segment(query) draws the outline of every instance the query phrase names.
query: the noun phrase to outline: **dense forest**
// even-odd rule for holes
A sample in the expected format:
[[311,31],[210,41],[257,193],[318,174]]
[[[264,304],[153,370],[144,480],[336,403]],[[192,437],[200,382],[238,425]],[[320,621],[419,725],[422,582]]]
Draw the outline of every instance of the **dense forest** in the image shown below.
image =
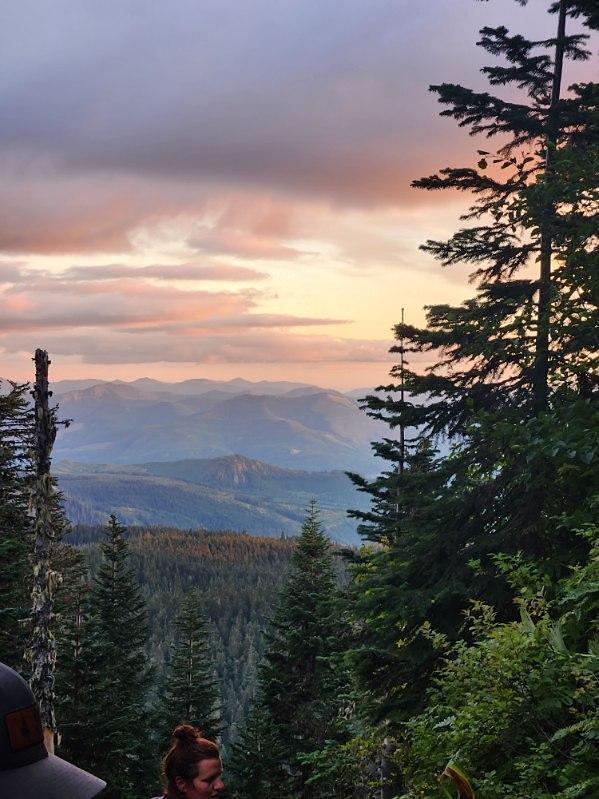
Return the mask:
[[[59,413],[47,407],[47,387],[37,375],[32,413],[26,386],[9,384],[0,397],[0,555],[0,659],[31,675],[46,730],[55,734],[59,753],[108,780],[107,797],[141,799],[157,789],[157,761],[174,722],[188,720],[225,742],[227,792],[238,799],[376,799],[421,799],[455,795],[468,799],[589,799],[599,796],[599,578],[597,373],[598,83],[562,86],[565,61],[589,59],[588,32],[599,29],[599,14],[594,0],[559,0],[550,4],[556,36],[534,42],[502,26],[481,29],[479,45],[499,62],[484,68],[490,93],[445,83],[431,87],[447,115],[483,142],[470,165],[442,169],[414,182],[415,189],[466,193],[474,197],[460,229],[447,241],[428,240],[422,248],[447,268],[463,263],[472,267],[473,296],[458,306],[429,305],[426,327],[397,323],[393,380],[364,400],[365,411],[398,433],[373,445],[382,467],[376,480],[352,474],[356,490],[370,498],[369,509],[352,510],[364,543],[359,548],[333,551],[314,502],[293,539],[255,538],[227,533],[146,528],[127,532],[114,515],[105,526],[70,531],[47,468]],[[410,363],[424,353],[431,367],[416,371]]]
[[[225,744],[236,735],[253,697],[257,667],[263,652],[262,631],[271,614],[289,567],[295,539],[266,538],[236,533],[194,530],[189,531],[155,527],[131,529],[127,536],[130,563],[146,607],[149,637],[147,651],[156,675],[156,686],[162,686],[169,671],[177,631],[174,622],[189,592],[193,590],[199,592],[201,612],[207,623],[211,668],[217,678],[222,738]],[[92,574],[96,574],[102,560],[100,545],[105,533],[101,527],[76,527],[67,539],[81,547]]]

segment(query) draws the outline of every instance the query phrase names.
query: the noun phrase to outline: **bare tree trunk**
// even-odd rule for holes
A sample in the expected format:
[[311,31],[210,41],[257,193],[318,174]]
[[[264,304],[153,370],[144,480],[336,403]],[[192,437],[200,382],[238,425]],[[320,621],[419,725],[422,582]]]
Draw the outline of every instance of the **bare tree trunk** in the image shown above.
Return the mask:
[[392,761],[392,757],[396,749],[396,745],[394,741],[388,737],[384,737],[381,751],[380,772],[381,781],[380,792],[380,799],[392,799],[402,792],[402,777],[397,768]]
[[[548,402],[549,339],[551,314],[551,295],[552,291],[551,270],[552,249],[553,245],[551,228],[554,211],[553,201],[545,209],[546,218],[541,222],[539,294],[538,301],[537,324],[533,385],[534,405],[537,412],[545,410]],[[552,168],[552,160],[557,142],[557,129],[555,115],[560,96],[564,53],[567,0],[560,0],[552,90],[548,115],[548,131],[545,142],[546,150],[545,171],[546,175]]]
[[50,362],[46,351],[38,349],[35,354],[36,379],[33,393],[35,417],[35,453],[36,472],[31,501],[34,518],[33,580],[32,599],[32,633],[29,653],[32,667],[31,687],[39,706],[45,742],[49,752],[54,753],[54,737],[56,730],[54,710],[54,671],[56,659],[56,646],[52,630],[53,592],[57,576],[51,569],[50,559],[53,539],[52,518],[52,496],[54,491],[50,473],[51,453],[56,434],[55,410],[49,409],[48,368]]
[[81,684],[81,670],[79,664],[82,651],[83,620],[84,618],[84,606],[86,590],[82,579],[76,597],[76,602],[74,626],[73,657],[76,666],[74,670],[74,676],[72,692],[73,696],[73,706],[74,716],[78,713],[79,707]]

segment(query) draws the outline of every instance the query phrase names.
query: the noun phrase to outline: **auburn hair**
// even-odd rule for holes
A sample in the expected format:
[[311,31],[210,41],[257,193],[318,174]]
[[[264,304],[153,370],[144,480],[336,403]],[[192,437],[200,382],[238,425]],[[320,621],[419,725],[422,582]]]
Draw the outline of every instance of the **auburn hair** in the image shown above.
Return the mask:
[[203,760],[220,758],[220,753],[217,744],[203,737],[199,729],[187,724],[177,725],[172,734],[170,748],[163,760],[162,767],[165,785],[165,795],[170,799],[184,799],[184,793],[179,790],[176,784],[177,778],[192,782],[199,774],[199,763]]

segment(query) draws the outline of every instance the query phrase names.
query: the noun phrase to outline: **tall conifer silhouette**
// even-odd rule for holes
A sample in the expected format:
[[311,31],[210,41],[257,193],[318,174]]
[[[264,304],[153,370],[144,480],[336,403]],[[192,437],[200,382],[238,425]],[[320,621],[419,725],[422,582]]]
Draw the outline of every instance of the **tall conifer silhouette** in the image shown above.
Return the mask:
[[0,394],[0,527],[2,531],[0,545],[0,660],[18,670],[23,671],[23,658],[26,646],[27,632],[26,620],[30,613],[32,527],[28,513],[29,492],[32,466],[29,453],[31,446],[31,420],[27,399],[28,386],[10,383],[7,391]]
[[165,732],[168,737],[177,724],[189,723],[199,728],[208,739],[215,740],[220,732],[219,714],[220,698],[211,655],[213,643],[203,611],[201,596],[197,590],[191,590],[185,598],[176,622],[177,636],[173,649],[172,663],[166,677],[166,688],[164,697],[162,719],[166,726]]
[[[259,692],[249,723],[238,744],[235,768],[240,786],[252,783],[246,768],[253,768],[266,798],[277,799],[282,796],[312,797],[313,789],[309,782],[311,767],[302,761],[302,756],[318,750],[327,738],[335,736],[335,721],[339,708],[338,692],[339,678],[334,657],[341,644],[340,624],[335,614],[336,583],[330,545],[320,523],[314,501],[308,510],[292,561],[292,570],[280,596],[277,610],[266,634],[265,656],[259,672]],[[261,740],[261,753],[248,760],[252,734]]]
[[86,704],[93,734],[88,743],[89,767],[108,782],[110,796],[127,799],[139,796],[147,787],[153,756],[149,741],[153,723],[148,723],[147,693],[151,677],[146,651],[148,634],[145,607],[133,570],[129,563],[128,545],[124,537],[125,529],[112,514],[101,545],[102,559],[91,593],[91,613],[89,632],[90,679]]
[[[592,427],[592,398],[597,385],[593,362],[597,347],[596,268],[596,178],[599,148],[597,122],[598,84],[578,84],[565,89],[564,63],[587,58],[585,34],[569,32],[569,18],[577,17],[593,28],[599,25],[593,4],[561,0],[548,8],[555,14],[555,37],[534,41],[500,26],[481,29],[479,45],[501,63],[483,68],[493,91],[484,93],[446,82],[432,87],[446,115],[483,141],[471,165],[444,168],[413,183],[423,190],[473,193],[474,201],[459,230],[447,241],[428,240],[422,247],[445,267],[469,263],[477,293],[459,306],[429,305],[425,329],[404,323],[397,324],[395,353],[426,355],[433,365],[422,372],[399,363],[391,372],[396,381],[366,401],[368,413],[400,429],[411,428],[421,442],[443,436],[450,455],[402,471],[403,447],[389,438],[375,448],[387,462],[387,470],[374,482],[355,477],[359,488],[373,495],[372,512],[360,515],[363,534],[383,548],[366,553],[358,569],[358,615],[366,634],[365,646],[354,654],[376,718],[391,715],[398,723],[421,701],[435,661],[430,643],[419,631],[428,624],[452,637],[459,635],[462,612],[474,596],[492,602],[502,619],[514,616],[513,592],[492,565],[495,553],[521,553],[552,581],[585,557],[586,545],[561,519],[576,510],[585,519],[593,480],[582,444]],[[376,602],[390,610],[380,614]]]

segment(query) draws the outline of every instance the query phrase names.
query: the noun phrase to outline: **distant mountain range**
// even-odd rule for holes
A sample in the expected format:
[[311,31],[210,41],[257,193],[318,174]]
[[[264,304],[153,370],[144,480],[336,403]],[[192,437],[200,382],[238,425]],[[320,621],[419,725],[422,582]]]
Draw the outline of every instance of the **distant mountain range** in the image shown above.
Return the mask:
[[54,472],[64,496],[67,514],[72,522],[90,524],[105,523],[109,514],[114,513],[128,525],[160,525],[184,528],[233,529],[263,535],[297,534],[311,498],[317,499],[327,534],[334,540],[354,544],[358,542],[355,521],[347,517],[347,508],[366,508],[367,501],[363,494],[358,493],[343,472],[311,472],[285,469],[237,455],[213,459],[193,459],[168,462],[162,461],[128,465],[87,464],[63,461],[55,466]]
[[70,427],[59,432],[54,453],[55,462],[70,460],[91,463],[131,464],[153,461],[218,458],[236,454],[285,468],[315,471],[352,470],[370,474],[377,472],[379,467],[372,455],[370,443],[390,433],[386,426],[369,418],[359,407],[355,399],[339,392],[301,383],[234,380],[230,381],[190,380],[170,384],[143,378],[132,382],[62,381],[52,384],[53,391],[60,404],[60,417],[74,420]]
[[67,513],[73,523],[103,524],[112,511],[128,525],[157,525],[170,527],[244,530],[259,535],[297,534],[310,499],[317,499],[328,535],[339,541],[357,544],[356,522],[347,517],[347,508],[366,509],[369,499],[355,489],[344,473],[345,469],[370,475],[380,472],[381,465],[372,457],[371,442],[390,435],[388,427],[371,419],[360,409],[356,399],[370,393],[366,388],[345,394],[305,383],[237,380],[219,381],[199,379],[170,383],[144,378],[130,382],[89,380],[58,381],[51,386],[59,406],[59,418],[73,420],[68,429],[60,428],[53,454],[53,470],[64,493]]
[[196,396],[212,391],[218,391],[228,394],[284,395],[292,391],[321,391],[326,390],[310,384],[285,381],[250,381],[238,378],[227,381],[216,381],[203,378],[186,380],[174,383],[165,382],[149,378],[141,378],[131,381],[124,381],[120,380],[110,381],[95,379],[64,380],[53,383],[52,388],[55,395],[62,395],[69,392],[83,390],[97,385],[130,387],[160,395]]

